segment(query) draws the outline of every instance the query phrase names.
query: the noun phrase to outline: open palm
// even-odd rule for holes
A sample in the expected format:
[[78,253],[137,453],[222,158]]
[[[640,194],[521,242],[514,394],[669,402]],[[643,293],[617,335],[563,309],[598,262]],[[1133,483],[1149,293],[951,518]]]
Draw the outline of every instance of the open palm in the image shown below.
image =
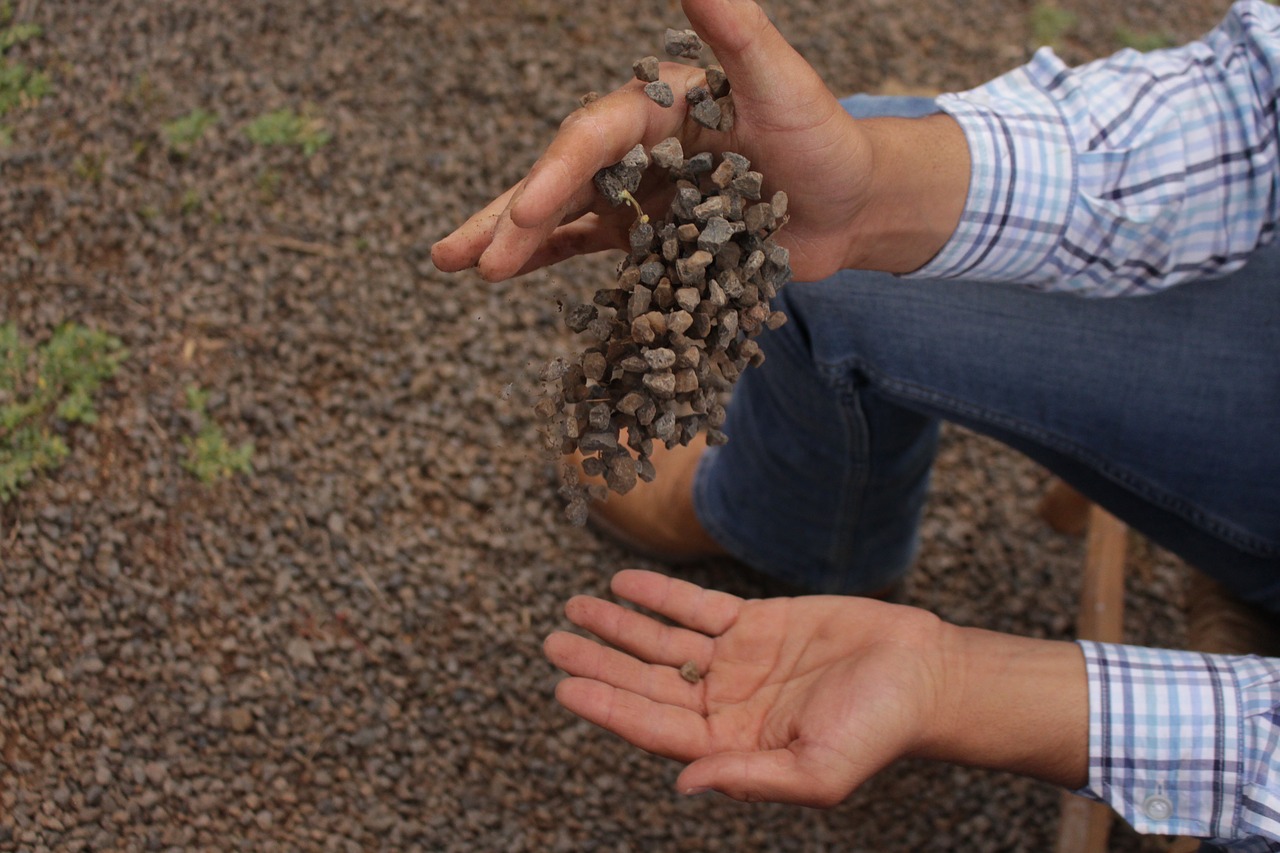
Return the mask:
[[[676,785],[685,794],[712,788],[747,802],[764,800],[822,806],[838,803],[871,775],[918,747],[939,695],[943,668],[931,640],[942,623],[923,611],[862,599],[823,596],[749,601],[653,573],[626,571],[614,576],[614,593],[678,623],[675,627],[605,600],[577,596],[565,607],[570,619],[615,647],[611,649],[577,635],[561,632],[548,637],[545,650],[550,660],[571,675],[557,687],[557,698],[566,708],[649,751],[689,763]],[[681,675],[680,668],[691,660],[702,677],[692,683]]]

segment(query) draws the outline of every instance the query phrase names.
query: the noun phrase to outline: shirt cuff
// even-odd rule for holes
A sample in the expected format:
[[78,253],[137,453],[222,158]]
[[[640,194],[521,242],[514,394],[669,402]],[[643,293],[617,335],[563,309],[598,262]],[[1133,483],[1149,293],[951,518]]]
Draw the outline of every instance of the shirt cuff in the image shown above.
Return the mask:
[[993,281],[1012,281],[1031,286],[1052,283],[1060,273],[1051,261],[1072,214],[1077,180],[1077,161],[1071,133],[1058,105],[1032,78],[1060,65],[1052,53],[1041,51],[1030,65],[968,92],[939,96],[937,105],[958,122],[966,137],[972,162],[969,191],[959,225],[946,245],[928,264],[906,277],[915,278],[964,278]]
[[1228,659],[1204,654],[1079,641],[1085,656],[1089,685],[1090,719],[1089,777],[1087,788],[1077,792],[1108,804],[1139,832],[1221,838],[1238,835],[1246,749],[1241,687]]

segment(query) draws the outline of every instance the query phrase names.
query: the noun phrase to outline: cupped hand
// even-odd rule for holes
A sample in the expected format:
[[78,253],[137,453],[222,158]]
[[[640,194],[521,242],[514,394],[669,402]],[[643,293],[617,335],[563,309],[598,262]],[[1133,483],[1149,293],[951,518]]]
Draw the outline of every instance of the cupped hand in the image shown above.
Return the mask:
[[784,188],[790,199],[790,221],[776,239],[789,249],[795,279],[820,279],[847,265],[853,224],[869,192],[869,142],[808,63],[782,37],[759,6],[749,0],[683,0],[684,11],[694,28],[714,50],[731,83],[737,121],[727,133],[705,129],[690,118],[683,93],[705,80],[701,68],[664,62],[660,76],[676,92],[676,105],[664,109],[647,98],[637,80],[569,115],[551,144],[526,177],[433,247],[432,260],[444,272],[476,267],[484,279],[501,280],[573,256],[625,245],[630,209],[613,209],[595,190],[592,179],[598,170],[614,163],[638,143],[649,147],[671,136],[680,139],[686,153],[735,151],[749,158],[766,179],[766,194]]
[[[924,611],[866,599],[826,596],[750,601],[650,572],[623,571],[612,580],[614,594],[674,621],[674,626],[609,601],[577,596],[565,606],[570,620],[613,646],[561,631],[547,638],[544,649],[550,661],[570,675],[557,686],[556,698],[569,710],[648,751],[688,763],[676,784],[682,794],[714,789],[737,799],[828,806],[840,802],[869,777],[899,758],[922,750],[946,686],[944,623]],[[681,675],[680,668],[691,660],[701,676],[694,684]]]

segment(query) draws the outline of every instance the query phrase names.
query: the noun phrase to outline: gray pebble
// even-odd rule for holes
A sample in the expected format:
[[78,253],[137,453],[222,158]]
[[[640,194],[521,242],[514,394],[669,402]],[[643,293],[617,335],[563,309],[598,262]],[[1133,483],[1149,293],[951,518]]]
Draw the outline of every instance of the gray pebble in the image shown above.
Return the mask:
[[660,106],[665,108],[673,106],[675,102],[674,94],[669,84],[662,81],[650,82],[644,86],[644,92],[652,101]]
[[664,35],[664,49],[668,55],[695,60],[699,58],[703,47],[703,42],[696,32],[690,29],[679,30],[668,28]]

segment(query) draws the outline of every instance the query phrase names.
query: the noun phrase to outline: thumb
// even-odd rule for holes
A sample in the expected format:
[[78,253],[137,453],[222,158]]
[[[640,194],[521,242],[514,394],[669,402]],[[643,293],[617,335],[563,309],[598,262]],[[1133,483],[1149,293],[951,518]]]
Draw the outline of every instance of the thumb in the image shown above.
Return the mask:
[[751,0],[683,0],[683,9],[694,29],[713,50],[737,94],[749,99],[766,103],[784,104],[816,84],[825,91],[825,85],[812,68],[778,31],[761,7]]
[[862,779],[847,779],[847,768],[836,769],[829,761],[817,763],[794,743],[791,748],[754,752],[728,752],[716,753],[694,761],[678,777],[676,787],[681,794],[690,795],[715,790],[742,802],[773,802],[818,807],[831,807],[842,801]]

